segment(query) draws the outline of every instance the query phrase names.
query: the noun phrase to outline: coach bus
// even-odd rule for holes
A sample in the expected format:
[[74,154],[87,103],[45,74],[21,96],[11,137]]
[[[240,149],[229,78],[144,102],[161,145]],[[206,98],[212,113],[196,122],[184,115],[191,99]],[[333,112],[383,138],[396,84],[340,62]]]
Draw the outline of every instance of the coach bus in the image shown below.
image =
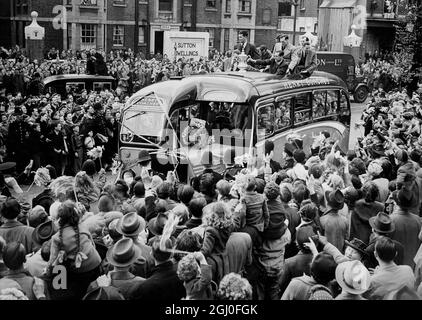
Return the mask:
[[140,148],[150,150],[153,169],[165,172],[175,166],[181,180],[186,181],[202,171],[201,156],[205,150],[211,150],[216,164],[214,168],[217,172],[222,171],[222,159],[227,148],[235,148],[237,155],[247,154],[252,150],[259,150],[267,139],[274,141],[275,148],[274,153],[276,159],[281,157],[287,137],[294,132],[303,136],[303,149],[309,154],[313,139],[323,131],[329,132],[332,138],[339,141],[339,147],[344,151],[348,150],[349,133],[351,112],[347,85],[339,78],[331,74],[317,71],[311,77],[301,80],[287,80],[271,74],[256,72],[233,72],[198,75],[178,80],[170,80],[154,84],[139,91],[130,98],[122,111],[119,144],[119,154],[124,168],[135,167]]

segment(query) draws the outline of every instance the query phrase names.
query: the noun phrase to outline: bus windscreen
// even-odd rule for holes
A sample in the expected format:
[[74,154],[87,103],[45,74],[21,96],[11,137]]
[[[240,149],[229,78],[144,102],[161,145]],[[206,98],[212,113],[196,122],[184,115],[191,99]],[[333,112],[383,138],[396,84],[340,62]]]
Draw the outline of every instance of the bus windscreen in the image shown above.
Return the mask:
[[153,110],[145,106],[140,107],[134,107],[128,110],[124,114],[123,119],[123,123],[126,128],[131,131],[135,134],[141,136],[148,136],[161,137],[166,117],[164,112],[157,112],[157,110]]

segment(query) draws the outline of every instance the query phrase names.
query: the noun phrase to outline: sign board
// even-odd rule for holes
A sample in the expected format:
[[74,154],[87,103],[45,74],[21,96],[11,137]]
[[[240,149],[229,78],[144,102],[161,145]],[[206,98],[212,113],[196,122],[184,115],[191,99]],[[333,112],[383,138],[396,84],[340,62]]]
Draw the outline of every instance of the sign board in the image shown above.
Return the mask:
[[205,32],[182,32],[164,31],[164,52],[168,57],[171,61],[176,60],[180,58],[184,58],[187,60],[191,60],[198,61],[202,57],[207,57],[209,48],[209,33]]

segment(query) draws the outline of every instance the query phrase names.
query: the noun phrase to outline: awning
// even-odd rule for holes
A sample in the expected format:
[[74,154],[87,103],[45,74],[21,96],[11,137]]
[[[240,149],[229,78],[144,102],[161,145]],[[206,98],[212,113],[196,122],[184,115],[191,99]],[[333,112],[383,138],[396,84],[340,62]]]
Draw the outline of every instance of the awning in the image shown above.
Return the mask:
[[324,0],[322,4],[321,3],[320,8],[351,8],[356,6],[356,4],[357,0]]

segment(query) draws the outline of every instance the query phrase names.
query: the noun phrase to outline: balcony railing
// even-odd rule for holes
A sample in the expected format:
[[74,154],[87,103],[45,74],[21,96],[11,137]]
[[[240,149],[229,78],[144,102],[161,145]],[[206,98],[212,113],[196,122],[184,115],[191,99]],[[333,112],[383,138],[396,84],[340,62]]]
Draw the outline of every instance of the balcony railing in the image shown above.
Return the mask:
[[398,0],[394,1],[394,0],[390,1],[388,6],[385,0],[368,0],[368,4],[367,9],[369,19],[389,19],[393,20],[404,14],[405,14],[405,9],[407,1],[403,2]]

